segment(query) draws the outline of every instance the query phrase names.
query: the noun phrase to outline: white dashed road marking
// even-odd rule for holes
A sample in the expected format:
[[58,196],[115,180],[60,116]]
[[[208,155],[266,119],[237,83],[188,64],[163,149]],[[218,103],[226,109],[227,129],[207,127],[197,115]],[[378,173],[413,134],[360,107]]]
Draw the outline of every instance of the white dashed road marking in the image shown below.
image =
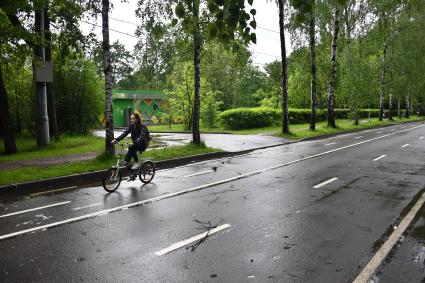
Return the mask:
[[378,157],[374,159],[373,160],[373,161],[377,161],[387,156],[388,155],[382,155]]
[[326,185],[334,181],[338,180],[339,179],[335,177],[333,178],[332,178],[328,180],[314,186],[315,187],[312,187],[316,189]]
[[214,172],[214,170],[207,170],[209,171],[205,171],[197,173],[184,176],[183,177],[183,178],[187,178],[197,176],[206,174]]
[[230,227],[232,226],[229,224],[224,224],[201,234],[192,237],[174,244],[168,247],[157,252],[155,252],[155,255],[160,256],[164,255],[187,245],[196,241],[198,241],[206,237],[214,234]]
[[407,147],[411,144],[403,144],[405,145],[401,146],[403,148]]

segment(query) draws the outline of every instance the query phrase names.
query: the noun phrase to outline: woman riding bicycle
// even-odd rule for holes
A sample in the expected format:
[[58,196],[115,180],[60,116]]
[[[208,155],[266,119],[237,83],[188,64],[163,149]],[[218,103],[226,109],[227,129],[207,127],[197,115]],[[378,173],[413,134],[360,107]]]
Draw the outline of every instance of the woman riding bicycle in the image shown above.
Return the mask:
[[150,135],[148,130],[146,126],[142,124],[142,122],[139,113],[132,113],[130,119],[130,124],[124,132],[118,137],[112,141],[113,145],[117,143],[123,139],[130,133],[133,144],[129,146],[128,151],[125,157],[126,166],[128,167],[132,158],[133,158],[136,164],[138,161],[137,151],[141,152],[145,151],[148,146],[150,139]]

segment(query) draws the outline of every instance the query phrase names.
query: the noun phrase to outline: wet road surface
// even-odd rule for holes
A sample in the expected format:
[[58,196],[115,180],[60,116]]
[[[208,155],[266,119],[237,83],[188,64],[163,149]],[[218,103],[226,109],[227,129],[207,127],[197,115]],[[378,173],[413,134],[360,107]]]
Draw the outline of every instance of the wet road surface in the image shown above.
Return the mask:
[[[304,142],[260,150],[241,156],[192,164],[172,169],[158,171],[153,183],[143,186],[139,182],[125,183],[114,193],[106,194],[101,187],[90,187],[59,194],[42,196],[0,205],[0,282],[56,282],[60,281],[143,282],[351,282],[359,275],[388,236],[388,228],[399,224],[425,186],[425,123],[414,123],[344,135],[324,140]],[[423,219],[418,216],[401,241],[375,273],[371,282],[420,282],[425,280],[423,254]],[[411,257],[416,252],[416,263]]]

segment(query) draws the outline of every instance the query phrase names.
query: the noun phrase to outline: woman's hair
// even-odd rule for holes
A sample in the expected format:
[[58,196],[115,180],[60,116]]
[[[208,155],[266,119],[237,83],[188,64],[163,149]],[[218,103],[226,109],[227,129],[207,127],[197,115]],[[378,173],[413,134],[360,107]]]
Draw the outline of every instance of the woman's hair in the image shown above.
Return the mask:
[[140,129],[142,127],[142,123],[140,115],[137,113],[133,113],[130,115],[132,115],[136,118],[136,122],[135,124],[136,128]]

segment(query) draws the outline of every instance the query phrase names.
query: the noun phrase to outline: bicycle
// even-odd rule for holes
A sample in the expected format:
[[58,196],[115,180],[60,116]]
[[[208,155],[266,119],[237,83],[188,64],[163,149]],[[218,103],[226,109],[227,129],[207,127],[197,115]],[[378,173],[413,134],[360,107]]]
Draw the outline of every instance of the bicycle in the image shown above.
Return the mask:
[[[121,183],[122,179],[122,175],[121,170],[127,166],[121,165],[121,161],[124,150],[124,144],[122,143],[117,143],[121,148],[117,154],[117,160],[116,165],[113,165],[105,174],[103,178],[102,184],[105,191],[109,192],[113,192],[118,189]],[[154,177],[155,173],[155,164],[152,160],[144,159],[143,163],[134,163],[131,168],[131,176],[139,176],[140,181],[146,184],[151,182]],[[129,181],[133,181],[136,179],[129,177]],[[129,143],[124,143],[128,146],[132,144]]]

